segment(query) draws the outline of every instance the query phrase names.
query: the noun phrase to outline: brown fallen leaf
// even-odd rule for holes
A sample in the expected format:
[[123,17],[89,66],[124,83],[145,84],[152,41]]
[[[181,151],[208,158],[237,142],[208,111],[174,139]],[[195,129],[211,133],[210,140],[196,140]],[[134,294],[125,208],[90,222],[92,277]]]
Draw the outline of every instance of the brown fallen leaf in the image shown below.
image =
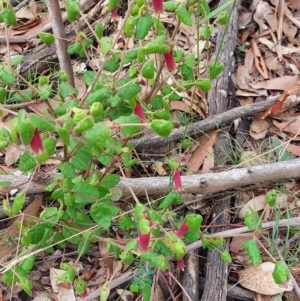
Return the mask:
[[284,145],[285,149],[287,150],[294,155],[299,156],[300,158],[300,146],[298,145],[290,144],[286,144],[288,145]]
[[272,274],[274,270],[275,264],[271,262],[265,262],[253,267],[246,269],[239,272],[239,276],[240,284],[244,287],[255,292],[259,293],[263,295],[274,295],[282,293],[286,291],[290,291],[294,288],[290,279],[288,282],[288,287],[286,288],[275,283]]
[[200,167],[203,163],[206,156],[210,156],[211,155],[207,152],[208,148],[212,146],[215,142],[216,136],[218,131],[214,131],[205,136],[202,137],[199,142],[200,146],[194,151],[187,165],[189,172],[194,172],[198,171]]
[[289,134],[295,135],[299,133],[300,125],[300,116],[296,116],[298,117],[291,117],[287,118],[283,121],[280,122],[276,120],[273,120],[273,124],[279,129],[286,133],[291,133]]
[[282,76],[280,77],[268,80],[254,84],[250,84],[252,88],[257,89],[279,90],[286,90],[292,88],[299,80],[300,79],[296,76]]

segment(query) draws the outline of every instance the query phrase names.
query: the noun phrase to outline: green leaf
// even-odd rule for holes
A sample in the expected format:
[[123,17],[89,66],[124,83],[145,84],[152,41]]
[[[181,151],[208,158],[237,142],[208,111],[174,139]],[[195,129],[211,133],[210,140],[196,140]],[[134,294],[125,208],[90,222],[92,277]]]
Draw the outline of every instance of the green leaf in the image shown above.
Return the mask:
[[30,113],[29,118],[35,128],[37,128],[41,130],[53,132],[55,131],[55,126],[54,124],[48,121],[44,118],[39,116],[40,115],[35,114],[31,114]]
[[210,12],[210,8],[206,0],[199,0],[198,5],[198,12],[205,16],[207,16]]
[[151,284],[150,286],[148,285],[144,285],[142,288],[142,293],[143,301],[150,301],[151,293]]
[[172,101],[176,100],[180,100],[181,98],[178,94],[173,91],[170,86],[164,86],[162,90],[162,92],[161,90],[163,96],[168,96],[169,100]]
[[210,79],[214,79],[223,71],[224,67],[224,65],[220,62],[215,62],[217,63],[213,63],[209,65],[209,69]]
[[23,60],[24,59],[24,55],[17,55],[11,58],[11,64],[12,66],[16,66],[20,64]]
[[75,202],[78,203],[86,202],[89,203],[93,203],[100,197],[99,194],[98,189],[94,186],[91,185],[85,181],[86,182],[80,182],[74,185],[71,191],[75,193]]
[[13,7],[9,4],[6,8],[1,11],[1,17],[2,17],[4,22],[8,25],[11,25],[16,26],[17,24],[16,16],[14,11]]
[[90,212],[91,216],[96,223],[104,229],[108,229],[110,227],[112,220],[113,217],[119,212],[119,208],[118,207],[103,203],[99,203],[101,204],[95,204],[91,206]]
[[178,1],[167,1],[163,2],[164,9],[167,11],[171,12],[175,11],[176,7],[180,4],[179,3]]
[[65,82],[61,82],[59,86],[59,95],[64,101],[65,99],[65,98],[73,94],[77,95],[78,93],[77,89],[71,86],[67,83]]
[[103,37],[103,27],[101,23],[97,23],[95,26],[95,32],[99,40],[100,39]]
[[276,137],[272,137],[271,139],[273,147],[275,148],[275,151],[277,155],[280,162],[282,162],[287,161],[292,159],[292,157],[282,144],[280,140]]
[[143,55],[156,53],[160,54],[164,54],[167,53],[171,51],[171,47],[166,43],[166,36],[164,35],[160,35],[146,44],[142,49],[142,53],[145,54]]
[[31,271],[34,265],[35,260],[35,256],[34,255],[30,255],[22,262],[21,267],[22,269],[27,272]]
[[228,22],[229,20],[229,16],[227,11],[222,11],[218,16],[218,22],[221,26],[225,26]]
[[184,62],[188,68],[193,68],[195,64],[195,56],[192,52],[191,54],[187,55],[185,58]]
[[4,83],[6,85],[10,85],[14,84],[15,80],[15,79],[14,75],[9,73],[4,69],[0,70],[0,82]]
[[80,238],[80,234],[79,230],[72,229],[68,227],[63,227],[62,233],[65,239],[70,243],[77,245],[79,245],[81,241]]
[[208,92],[211,88],[211,83],[210,79],[198,79],[200,80],[196,80],[196,86],[202,90],[204,92]]
[[59,127],[57,129],[58,134],[60,138],[63,142],[64,144],[69,145],[70,145],[70,133],[67,129]]
[[102,285],[100,292],[100,301],[107,301],[108,298],[110,294],[110,283],[111,282],[107,281]]
[[108,60],[104,67],[104,70],[112,73],[118,70],[120,65],[120,62],[117,62],[113,59],[109,60]]
[[173,128],[173,124],[168,121],[164,120],[152,120],[151,125],[152,128],[156,133],[157,134],[163,137],[168,137],[170,134]]
[[54,154],[56,149],[56,139],[52,138],[53,137],[49,137],[43,140],[43,145],[46,151],[49,156]]
[[273,277],[276,283],[280,285],[289,280],[290,278],[290,274],[288,268],[284,265],[282,261],[276,261],[274,270],[272,274]]
[[41,99],[44,100],[48,100],[50,98],[52,91],[52,89],[50,85],[48,84],[46,84],[44,85],[39,88],[39,92],[38,92]]
[[31,281],[29,280],[27,276],[25,277],[19,277],[19,281],[22,288],[29,296],[32,296],[32,291],[33,285]]
[[[211,12],[208,11],[210,10],[205,4],[204,9],[206,10],[205,17],[199,20],[199,25],[205,23],[210,19],[217,15],[222,11],[228,6],[233,4],[233,0],[230,0],[219,6],[214,10]],[[203,4],[206,0],[201,0]],[[201,6],[198,6],[198,10],[200,8],[201,10]]]
[[79,54],[82,49],[82,45],[78,42],[74,42],[76,43],[71,44],[68,48],[67,50],[68,54],[72,55],[75,54]]
[[266,202],[272,207],[274,207],[276,203],[277,198],[277,194],[276,190],[271,190],[267,192],[266,197]]
[[254,239],[242,243],[242,244],[247,252],[248,255],[254,266],[258,264],[262,261],[261,258],[260,252],[257,241]]
[[141,91],[141,87],[140,85],[136,83],[131,83],[133,84],[128,84],[120,89],[119,88],[117,94],[118,92],[119,97],[125,100],[127,100],[135,96]]
[[127,214],[123,214],[125,215],[120,216],[118,220],[119,225],[124,229],[130,229],[135,228],[135,224],[131,217]]
[[61,281],[63,282],[72,283],[74,279],[75,275],[75,271],[74,268],[69,268],[67,271],[62,274],[57,276],[56,278]]
[[228,251],[224,251],[221,253],[221,257],[225,263],[229,263],[228,264],[232,262],[232,259]]
[[115,187],[119,182],[120,180],[120,176],[116,174],[106,174],[102,179],[100,183],[101,185],[102,186],[108,189],[111,188]]
[[67,16],[69,21],[72,22],[76,20],[76,19],[80,17],[80,6],[79,1],[75,0],[67,0],[66,3]]
[[111,48],[113,42],[112,38],[108,37],[102,37],[100,40],[100,44],[101,50],[104,55],[107,55]]
[[179,5],[175,11],[175,13],[180,21],[184,24],[188,26],[192,26],[193,22],[191,16],[184,5]]
[[13,215],[14,215],[20,212],[23,208],[25,201],[25,192],[26,191],[22,190],[16,195],[12,205],[12,207],[11,211]]
[[[140,130],[140,126],[136,125],[129,125],[132,124],[139,124],[140,122],[140,120],[138,116],[134,114],[129,115],[131,116],[122,116],[116,119],[115,118],[115,122],[120,124],[121,126],[121,132],[127,137],[129,137],[139,132]],[[127,125],[128,123],[128,127]]]
[[139,16],[137,20],[136,27],[134,35],[136,39],[140,39],[141,40],[145,38],[149,31],[151,27],[154,23],[153,19],[149,12],[148,11],[143,15]]
[[52,45],[55,41],[54,35],[50,33],[42,32],[40,33],[39,34],[39,38],[47,45],[45,46],[49,46]]
[[76,283],[76,292],[80,294],[84,293],[85,289],[86,291],[87,286],[86,282],[82,279],[83,278],[78,277]]
[[105,87],[98,89],[98,90],[91,93],[89,95],[86,100],[86,102],[88,105],[92,105],[95,102],[102,102],[107,100],[112,94],[112,90],[106,87]]
[[154,62],[153,60],[149,60],[145,62],[141,70],[143,77],[147,78],[148,79],[152,79],[154,77],[155,71]]
[[36,224],[33,228],[29,230],[28,234],[30,238],[32,244],[36,244],[40,242],[43,238],[45,231],[45,225],[43,224]]
[[96,124],[94,124],[94,126],[85,133],[84,138],[88,143],[92,144],[96,142],[105,142],[110,137],[110,133],[109,122],[105,121],[106,122],[100,122]]
[[248,230],[253,230],[257,229],[260,233],[262,231],[262,227],[259,216],[258,216],[257,212],[256,212],[250,207],[248,207],[248,211],[246,213],[245,218],[245,222],[244,220],[245,225],[250,229]]
[[89,150],[88,146],[83,146],[80,150],[76,152],[76,153],[72,159],[71,162],[75,168],[81,170],[86,171],[89,167],[89,162],[92,158],[92,155],[90,149]]
[[1,87],[0,88],[0,102],[3,103],[5,101],[6,97],[7,90],[5,88]]
[[46,209],[45,209],[41,212],[40,217],[44,222],[43,221],[43,225],[48,228],[52,228],[59,222],[58,209],[55,207],[50,207]]
[[24,171],[24,172],[32,170],[36,165],[36,161],[32,154],[28,153],[29,152],[24,152],[19,161],[18,167],[20,171]]
[[114,7],[115,9],[117,5],[119,1],[120,0],[110,0],[108,1],[108,5],[107,7],[109,12],[113,11],[114,9]]
[[87,254],[91,248],[91,243],[88,241],[82,241],[78,246],[77,252],[82,256]]
[[158,208],[158,209],[162,209],[167,207],[171,205],[176,199],[181,198],[180,193],[179,195],[178,191],[173,191],[169,193],[163,200],[160,204]]
[[127,37],[132,37],[134,33],[135,21],[135,20],[134,16],[130,16],[127,20],[124,26],[124,32]]
[[76,176],[75,167],[69,162],[64,162],[66,163],[62,163],[59,167],[63,175],[68,178],[72,178],[71,179],[75,177]]

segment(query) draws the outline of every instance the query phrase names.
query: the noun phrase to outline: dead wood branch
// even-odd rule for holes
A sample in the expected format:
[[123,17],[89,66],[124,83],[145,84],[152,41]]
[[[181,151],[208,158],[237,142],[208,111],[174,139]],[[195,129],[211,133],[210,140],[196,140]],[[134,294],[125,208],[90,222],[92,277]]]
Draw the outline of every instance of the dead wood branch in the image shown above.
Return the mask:
[[[279,98],[278,97],[274,98],[271,98],[266,101],[239,107],[233,109],[217,115],[209,117],[207,119],[199,121],[189,125],[187,131],[185,126],[173,130],[170,135],[167,139],[154,134],[144,136],[140,138],[131,140],[135,147],[137,151],[142,152],[149,153],[149,149],[153,152],[160,147],[164,146],[169,142],[179,140],[184,136],[193,136],[193,135],[205,132],[209,132],[215,129],[220,128],[233,122],[234,120],[239,118],[252,116],[263,112],[272,105],[276,103]],[[300,98],[294,95],[286,105],[285,109],[293,108],[300,104]]]
[[[300,177],[300,158],[289,160],[290,161],[272,163],[256,166],[244,168],[238,168],[217,173],[212,173],[186,176],[182,176],[183,192],[206,195],[210,195],[222,191],[239,188],[258,183],[272,182],[283,179],[287,179]],[[159,196],[163,195],[171,190],[169,177],[151,177],[147,178],[139,178],[135,179],[129,178],[127,179],[132,189],[137,196],[145,196],[147,191],[148,196]],[[2,195],[14,188],[23,189],[27,188],[27,193],[30,194],[44,192],[44,185],[36,182],[31,182],[28,186],[28,178],[25,176],[0,175],[0,182],[4,182],[9,181],[11,185],[1,189],[0,194]],[[121,178],[121,180],[118,186],[122,191],[124,197],[131,196],[130,190],[128,189],[127,182]]]
[[[273,221],[262,223],[262,228],[265,229],[272,229],[276,224],[276,227],[281,228],[299,227],[300,225],[300,217],[292,217],[294,218],[287,219],[283,219],[279,221]],[[249,228],[245,226],[246,227],[237,228],[224,231],[216,233],[214,233],[214,236],[225,237],[231,237],[237,234],[240,234],[250,232],[254,232],[249,230]],[[198,249],[198,248],[202,247],[202,242],[203,241],[199,240],[191,244],[186,247],[187,252]]]

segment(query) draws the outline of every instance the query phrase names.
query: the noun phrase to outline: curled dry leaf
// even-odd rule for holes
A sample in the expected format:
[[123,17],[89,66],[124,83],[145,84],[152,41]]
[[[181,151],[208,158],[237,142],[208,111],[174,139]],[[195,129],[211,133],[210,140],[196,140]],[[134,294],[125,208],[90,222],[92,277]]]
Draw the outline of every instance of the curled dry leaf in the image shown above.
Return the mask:
[[268,122],[265,120],[255,120],[251,125],[250,129],[250,133],[251,137],[257,140],[265,138],[266,135],[270,126]]
[[266,195],[260,195],[253,198],[244,205],[239,212],[239,218],[244,218],[246,214],[246,213],[249,209],[250,206],[254,211],[259,212],[257,211],[263,210],[267,203],[266,202]]
[[274,270],[275,264],[271,262],[265,262],[253,267],[249,268],[239,272],[239,276],[240,284],[244,287],[255,292],[265,295],[274,295],[282,293],[286,291],[290,291],[294,288],[290,279],[288,282],[288,287],[286,288],[275,283],[272,274]]

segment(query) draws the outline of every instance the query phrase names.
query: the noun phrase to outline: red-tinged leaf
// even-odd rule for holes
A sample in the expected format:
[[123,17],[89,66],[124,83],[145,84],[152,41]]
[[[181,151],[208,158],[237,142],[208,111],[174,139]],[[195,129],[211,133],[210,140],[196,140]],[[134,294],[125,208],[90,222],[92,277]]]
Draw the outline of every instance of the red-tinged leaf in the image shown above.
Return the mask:
[[138,102],[136,102],[136,105],[134,109],[135,114],[140,118],[141,123],[144,123],[146,120],[146,118],[142,107],[140,103]]
[[181,172],[177,169],[173,171],[173,179],[174,185],[177,191],[181,191],[182,189],[182,183],[180,173]]
[[173,58],[172,50],[171,52],[164,54],[163,54],[167,68],[170,71],[174,71],[176,66],[175,63],[174,56]]
[[188,230],[189,229],[186,221],[184,221],[180,228],[178,230],[176,234],[177,237],[181,238]]
[[33,136],[30,143],[30,146],[32,150],[35,154],[38,154],[40,150],[41,151],[45,151],[44,150],[42,142],[38,129],[35,129]]
[[154,9],[154,11],[156,14],[160,13],[164,13],[163,0],[152,0],[153,5]]

